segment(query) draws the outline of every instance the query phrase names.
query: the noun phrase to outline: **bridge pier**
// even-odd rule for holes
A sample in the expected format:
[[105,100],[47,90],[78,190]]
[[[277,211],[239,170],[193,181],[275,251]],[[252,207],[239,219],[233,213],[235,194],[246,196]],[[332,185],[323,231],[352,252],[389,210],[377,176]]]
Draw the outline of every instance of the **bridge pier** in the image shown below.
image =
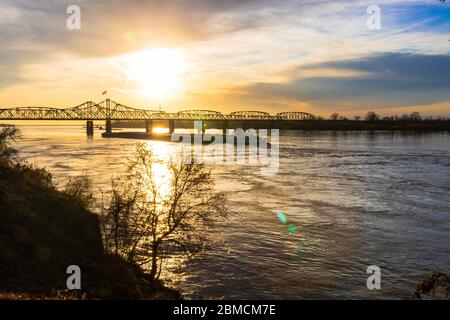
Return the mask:
[[88,120],[86,123],[86,132],[88,137],[92,137],[94,134],[94,127],[93,122],[92,120]]
[[[194,129],[196,129],[196,134],[205,134],[206,128],[206,121],[202,120],[195,120],[194,123]],[[201,125],[201,127],[196,125],[199,121]]]
[[223,135],[226,135],[228,127],[228,120],[224,120],[223,119],[222,124]]
[[145,129],[147,134],[152,134],[153,126],[153,121],[151,120],[146,120],[145,123]]
[[171,119],[170,121],[169,119],[169,134],[173,134],[175,130],[175,120]]
[[106,121],[106,125],[105,130],[106,134],[111,134],[112,132],[112,123],[110,119],[107,119]]

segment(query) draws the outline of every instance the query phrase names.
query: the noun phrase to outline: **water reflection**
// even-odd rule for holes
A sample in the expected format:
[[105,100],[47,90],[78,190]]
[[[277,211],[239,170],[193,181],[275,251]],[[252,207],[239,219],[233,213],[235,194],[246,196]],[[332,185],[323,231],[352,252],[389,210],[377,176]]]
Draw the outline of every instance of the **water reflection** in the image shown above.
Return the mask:
[[[170,194],[171,181],[173,177],[167,166],[167,163],[170,159],[174,152],[172,148],[168,148],[166,143],[162,142],[157,143],[147,142],[145,145],[147,150],[149,150],[155,157],[156,161],[154,162],[149,174],[151,174],[153,178],[152,181],[156,184],[155,186],[158,191],[157,194],[159,198],[154,200],[159,203],[160,203],[167,199]],[[149,190],[149,195],[153,194]]]

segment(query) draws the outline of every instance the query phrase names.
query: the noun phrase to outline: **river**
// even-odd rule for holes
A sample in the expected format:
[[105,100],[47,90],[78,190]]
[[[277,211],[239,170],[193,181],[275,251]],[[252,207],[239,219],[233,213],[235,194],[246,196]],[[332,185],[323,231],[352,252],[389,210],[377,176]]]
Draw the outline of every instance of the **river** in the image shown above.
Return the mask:
[[[425,275],[428,268],[437,268],[445,272],[450,272],[450,133],[352,132],[310,132],[288,131],[281,134],[279,148],[279,169],[275,175],[263,175],[255,166],[228,164],[211,166],[217,189],[226,192],[228,199],[229,219],[218,224],[208,232],[213,241],[212,247],[183,268],[165,274],[166,283],[182,290],[188,298],[265,299],[345,299],[409,299],[418,281]],[[137,141],[122,139],[102,139],[97,129],[94,139],[88,139],[82,126],[20,126],[22,138],[16,143],[21,158],[47,168],[53,175],[55,182],[61,185],[71,177],[85,173],[93,179],[96,188],[108,188],[112,175],[120,175]],[[381,267],[381,290],[369,290],[366,285],[367,269],[371,264]],[[146,142],[161,154],[171,153],[175,144],[164,142]],[[283,212],[288,222],[281,222],[276,212]]]

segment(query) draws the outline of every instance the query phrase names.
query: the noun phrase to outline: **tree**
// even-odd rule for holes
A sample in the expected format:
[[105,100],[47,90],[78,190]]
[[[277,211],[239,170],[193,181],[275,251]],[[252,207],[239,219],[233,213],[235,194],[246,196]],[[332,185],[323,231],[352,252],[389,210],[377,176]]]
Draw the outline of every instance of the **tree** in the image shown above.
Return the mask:
[[80,204],[86,208],[91,208],[94,206],[95,202],[94,194],[93,190],[92,181],[87,175],[83,174],[84,175],[74,178],[70,179],[63,187],[63,192],[69,196],[77,200]]
[[372,121],[370,122],[377,121],[380,119],[380,116],[374,112],[373,111],[369,111],[366,116],[366,121]]
[[339,116],[339,113],[334,113],[330,115],[330,120],[338,120]]
[[422,120],[422,118],[419,112],[413,112],[409,114],[403,114],[400,118],[400,120],[405,121],[418,121]]
[[419,121],[421,120],[421,116],[419,112],[412,112],[410,115],[409,119],[413,121]]
[[15,141],[18,137],[19,133],[18,129],[13,126],[4,126],[0,132],[0,164],[5,165],[10,165],[12,162],[16,153],[15,149],[11,147],[11,143]]
[[119,179],[113,179],[112,191],[102,214],[102,227],[107,250],[111,252],[122,256],[128,261],[149,270],[149,278],[153,280],[158,278],[162,268],[162,262],[164,258],[182,254],[189,257],[201,251],[208,242],[205,231],[214,224],[217,218],[226,216],[224,194],[213,191],[213,184],[210,174],[203,165],[194,163],[188,158],[181,154],[175,159],[170,159],[163,162],[157,160],[152,151],[141,144],[137,148],[135,157],[131,161],[126,175]]
[[112,179],[111,190],[106,195],[102,193],[102,202],[100,218],[100,223],[105,247],[106,251],[120,256],[130,263],[139,265],[147,260],[145,259],[141,260],[136,255],[137,247],[145,235],[146,230],[144,214],[140,212],[139,204],[145,201],[145,193],[143,189],[137,188],[130,188],[130,183],[122,177]]
[[427,276],[416,286],[416,290],[413,294],[413,299],[422,299],[422,295],[424,294],[428,295],[429,294],[435,295],[433,294],[437,293],[441,295],[438,298],[450,299],[450,278],[445,274],[439,271],[435,270],[429,270]]

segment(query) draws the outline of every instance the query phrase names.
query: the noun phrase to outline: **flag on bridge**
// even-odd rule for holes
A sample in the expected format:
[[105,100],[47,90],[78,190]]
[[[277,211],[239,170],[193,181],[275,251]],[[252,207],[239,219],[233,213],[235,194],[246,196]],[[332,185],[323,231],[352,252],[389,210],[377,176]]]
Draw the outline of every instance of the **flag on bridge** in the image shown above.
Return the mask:
[[107,93],[106,89],[102,94],[102,95],[106,95]]

